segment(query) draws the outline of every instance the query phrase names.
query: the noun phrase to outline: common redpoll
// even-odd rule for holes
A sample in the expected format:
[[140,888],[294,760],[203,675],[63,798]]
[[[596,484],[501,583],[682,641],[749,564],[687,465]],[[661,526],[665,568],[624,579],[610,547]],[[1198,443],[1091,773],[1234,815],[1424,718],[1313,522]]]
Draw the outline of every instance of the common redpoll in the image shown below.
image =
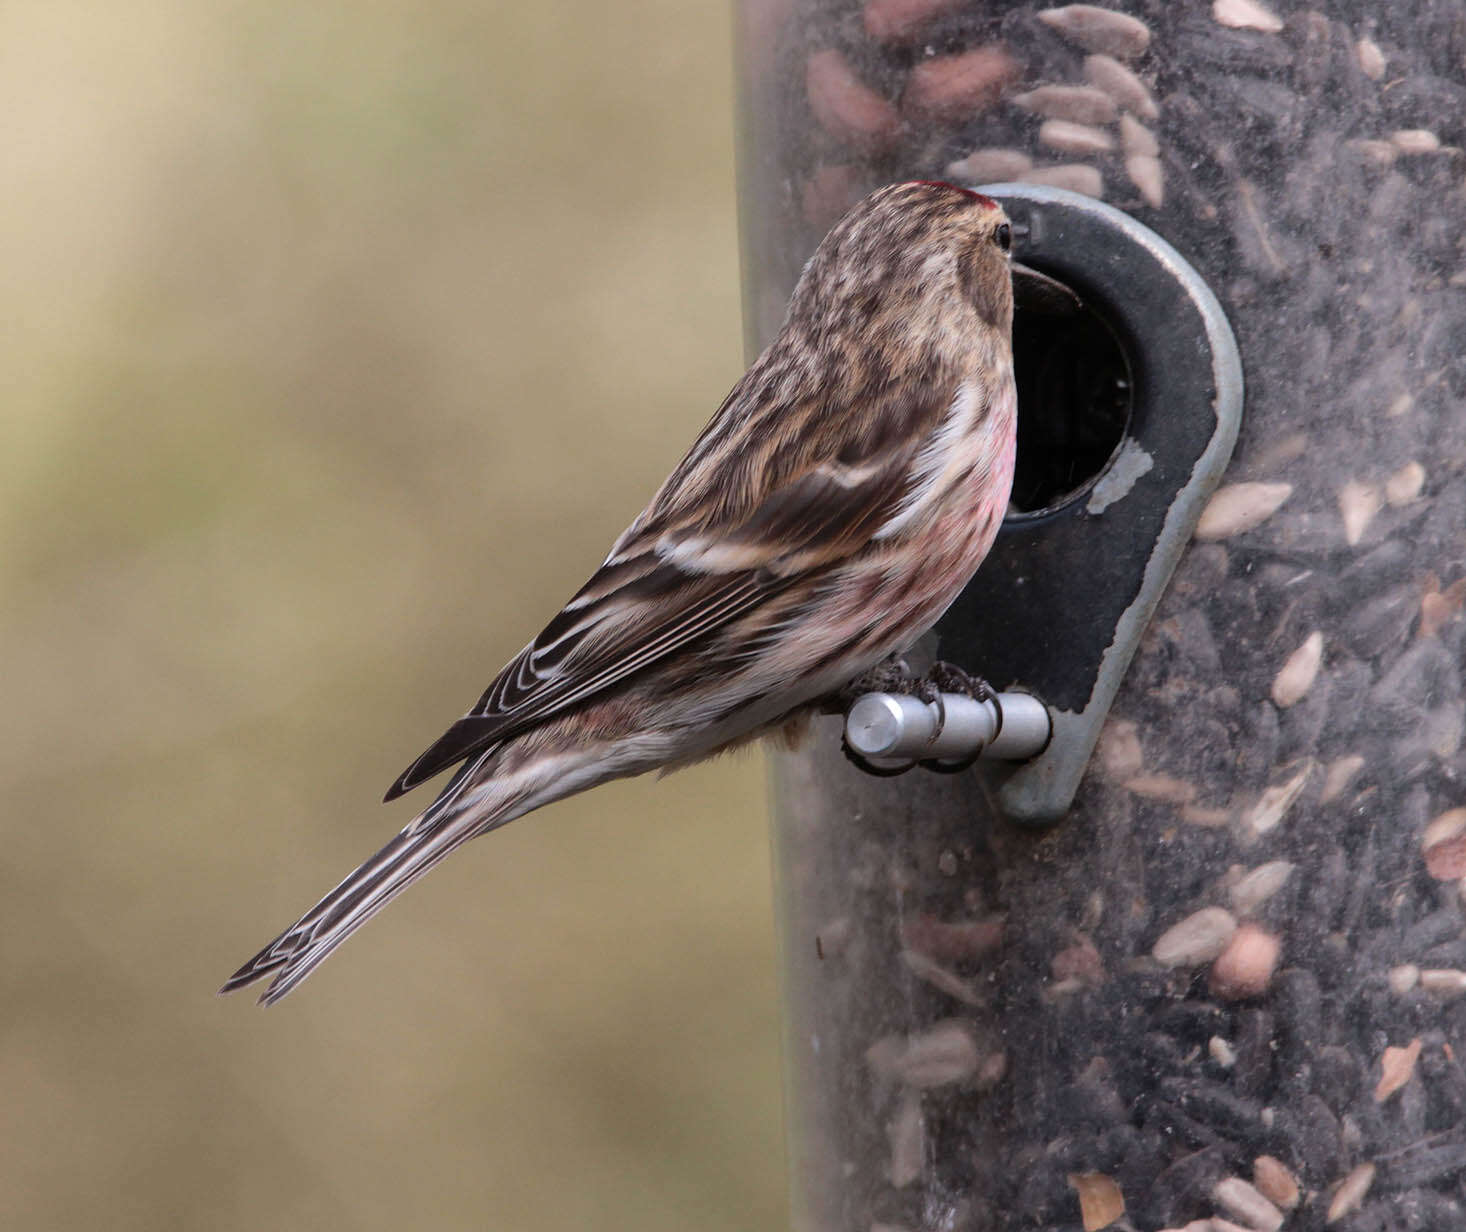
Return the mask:
[[461,844],[554,800],[615,778],[689,764],[804,715],[862,673],[910,646],[950,605],[988,552],[1008,503],[1014,465],[1016,402],[1011,346],[1010,224],[994,200],[949,184],[913,181],[880,189],[854,207],[827,235],[799,277],[782,330],[730,393],[696,443],[588,582],[493,682],[478,703],[407,769],[387,793],[389,800],[461,762],[442,794],[392,840],[228,980],[225,992],[273,975],[261,1004],[285,996],[362,923]]

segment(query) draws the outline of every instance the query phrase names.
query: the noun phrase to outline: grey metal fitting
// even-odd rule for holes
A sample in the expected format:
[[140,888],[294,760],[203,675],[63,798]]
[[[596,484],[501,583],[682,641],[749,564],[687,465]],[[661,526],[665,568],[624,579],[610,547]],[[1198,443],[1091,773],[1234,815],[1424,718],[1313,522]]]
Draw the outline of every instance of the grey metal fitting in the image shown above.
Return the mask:
[[853,753],[877,766],[916,761],[960,762],[976,757],[1019,762],[1037,755],[1046,747],[1053,732],[1050,717],[1044,704],[1030,694],[1011,692],[999,695],[1002,716],[1000,725],[997,707],[990,701],[978,701],[962,694],[942,693],[943,722],[937,705],[913,696],[887,693],[868,693],[857,698],[846,713],[844,733],[847,746]]

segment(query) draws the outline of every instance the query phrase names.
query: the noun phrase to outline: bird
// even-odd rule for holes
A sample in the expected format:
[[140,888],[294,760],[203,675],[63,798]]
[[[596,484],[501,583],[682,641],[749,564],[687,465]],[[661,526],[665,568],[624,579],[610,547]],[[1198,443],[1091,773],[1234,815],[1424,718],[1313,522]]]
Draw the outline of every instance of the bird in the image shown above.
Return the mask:
[[781,329],[724,400],[691,448],[581,589],[493,680],[478,702],[402,772],[385,796],[390,801],[456,765],[443,791],[392,839],[229,978],[221,993],[270,979],[258,1001],[271,1005],[292,991],[371,916],[464,843],[546,804],[616,778],[679,768],[798,722],[891,663],[931,627],[966,585],[991,547],[1008,504],[1014,469],[1017,405],[1012,349],[1012,226],[999,203],[972,190],[934,180],[882,186],[852,207],[824,236],[797,279]]

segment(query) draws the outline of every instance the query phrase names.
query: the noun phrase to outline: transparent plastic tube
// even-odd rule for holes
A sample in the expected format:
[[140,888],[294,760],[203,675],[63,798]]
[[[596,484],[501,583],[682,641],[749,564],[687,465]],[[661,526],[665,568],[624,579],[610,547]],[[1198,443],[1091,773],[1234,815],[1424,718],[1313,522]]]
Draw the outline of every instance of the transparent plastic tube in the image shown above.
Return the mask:
[[750,346],[769,339],[800,265],[843,207],[891,179],[1030,180],[1088,191],[1132,213],[1180,250],[1217,291],[1239,339],[1249,392],[1238,449],[1128,673],[1070,817],[1050,831],[1023,830],[995,815],[978,774],[866,777],[839,753],[837,720],[774,764],[775,834],[784,964],[795,1226],[802,1230],[1173,1228],[1216,1217],[1245,1228],[1466,1228],[1466,914],[1466,714],[1462,680],[1466,559],[1466,18],[1459,4],[1429,0],[1308,7],[1283,0],[1123,1],[1102,8],[931,0],[747,0],[741,5],[744,229]]

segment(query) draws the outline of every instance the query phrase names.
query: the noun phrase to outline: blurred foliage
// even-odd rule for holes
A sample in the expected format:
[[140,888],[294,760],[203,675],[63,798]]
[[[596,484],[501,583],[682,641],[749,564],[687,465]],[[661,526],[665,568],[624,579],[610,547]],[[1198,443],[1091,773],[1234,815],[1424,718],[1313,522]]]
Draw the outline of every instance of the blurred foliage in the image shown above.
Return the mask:
[[380,793],[577,586],[690,441],[740,371],[728,16],[722,4],[538,0],[535,4],[16,0],[0,8],[0,100],[7,136],[0,186],[5,267],[0,289],[0,677],[7,683],[0,755],[8,802],[0,894],[3,999],[0,1225],[55,1229],[764,1229],[784,1223],[767,851],[760,767],[752,757],[594,791],[477,843],[394,906],[277,1010],[212,996],[223,976],[403,824],[421,801],[381,808]]

